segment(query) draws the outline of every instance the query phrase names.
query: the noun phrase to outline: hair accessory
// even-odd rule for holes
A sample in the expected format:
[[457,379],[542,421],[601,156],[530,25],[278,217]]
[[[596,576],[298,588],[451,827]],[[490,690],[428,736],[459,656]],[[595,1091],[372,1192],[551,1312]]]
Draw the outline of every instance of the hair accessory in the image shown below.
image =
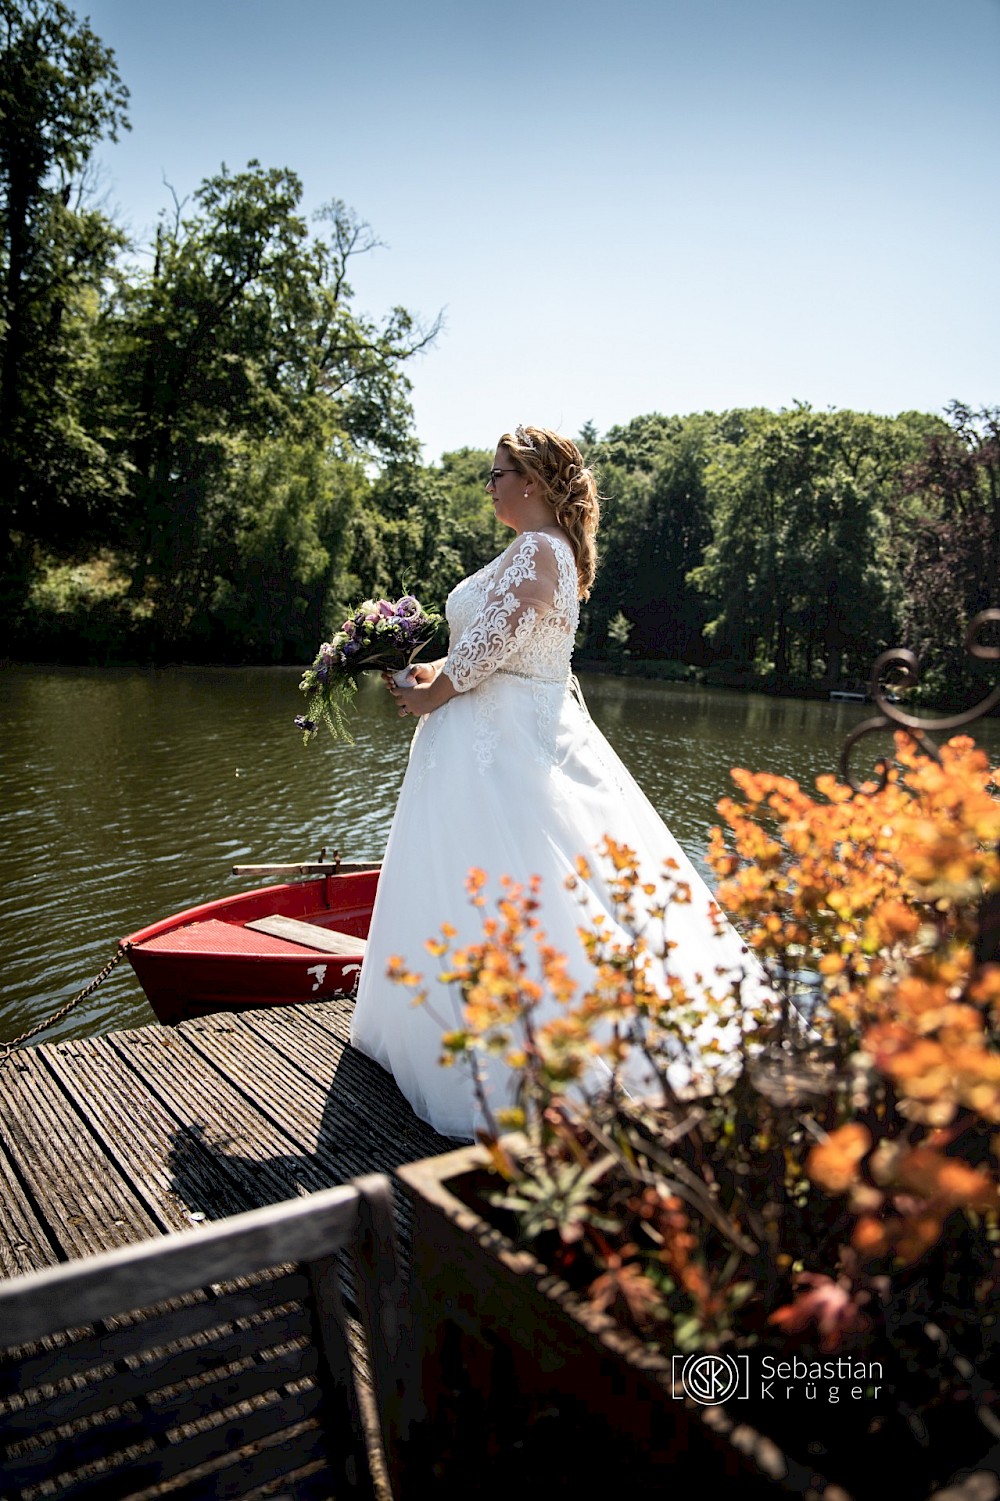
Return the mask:
[[526,431],[523,425],[519,424],[515,427],[514,436],[519,447],[534,451],[536,445]]

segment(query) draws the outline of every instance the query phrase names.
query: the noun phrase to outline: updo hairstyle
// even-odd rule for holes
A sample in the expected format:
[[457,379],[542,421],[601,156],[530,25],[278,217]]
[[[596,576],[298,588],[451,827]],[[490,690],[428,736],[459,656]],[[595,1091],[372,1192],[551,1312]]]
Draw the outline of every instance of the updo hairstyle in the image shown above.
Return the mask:
[[573,548],[578,574],[578,596],[587,600],[596,573],[597,561],[596,538],[600,511],[597,485],[592,471],[586,467],[580,450],[572,440],[545,428],[518,425],[512,433],[504,433],[498,444],[506,449],[515,468],[537,483],[542,496],[553,508],[555,520],[566,534]]

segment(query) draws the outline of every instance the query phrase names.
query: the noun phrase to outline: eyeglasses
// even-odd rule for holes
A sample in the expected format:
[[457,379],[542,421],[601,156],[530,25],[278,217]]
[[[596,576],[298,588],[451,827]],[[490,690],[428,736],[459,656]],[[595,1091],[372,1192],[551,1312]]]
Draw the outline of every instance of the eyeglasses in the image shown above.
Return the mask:
[[499,476],[506,473],[518,473],[519,471],[513,468],[493,468],[489,473],[487,481],[487,488],[495,485]]

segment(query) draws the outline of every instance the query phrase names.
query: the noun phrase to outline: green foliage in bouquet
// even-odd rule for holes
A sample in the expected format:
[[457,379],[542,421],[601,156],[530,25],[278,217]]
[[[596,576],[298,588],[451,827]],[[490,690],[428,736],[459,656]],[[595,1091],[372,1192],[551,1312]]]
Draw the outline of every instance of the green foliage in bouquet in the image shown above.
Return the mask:
[[352,743],[345,712],[356,694],[358,677],[362,671],[397,671],[411,665],[437,632],[442,617],[427,611],[413,595],[405,595],[394,603],[383,599],[363,601],[329,642],[322,643],[313,664],[304,672],[299,688],[308,695],[306,713],[295,717],[295,726],[303,731],[303,744],[308,744],[321,724],[325,724],[335,740]]

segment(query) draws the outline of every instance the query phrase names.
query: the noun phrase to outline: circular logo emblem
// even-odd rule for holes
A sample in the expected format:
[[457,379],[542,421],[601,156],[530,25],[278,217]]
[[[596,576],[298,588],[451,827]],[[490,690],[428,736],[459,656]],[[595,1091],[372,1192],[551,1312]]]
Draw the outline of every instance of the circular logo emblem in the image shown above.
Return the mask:
[[682,1381],[685,1392],[696,1401],[704,1405],[716,1405],[723,1402],[739,1389],[739,1369],[734,1358],[718,1354],[693,1355],[686,1359],[682,1367]]

